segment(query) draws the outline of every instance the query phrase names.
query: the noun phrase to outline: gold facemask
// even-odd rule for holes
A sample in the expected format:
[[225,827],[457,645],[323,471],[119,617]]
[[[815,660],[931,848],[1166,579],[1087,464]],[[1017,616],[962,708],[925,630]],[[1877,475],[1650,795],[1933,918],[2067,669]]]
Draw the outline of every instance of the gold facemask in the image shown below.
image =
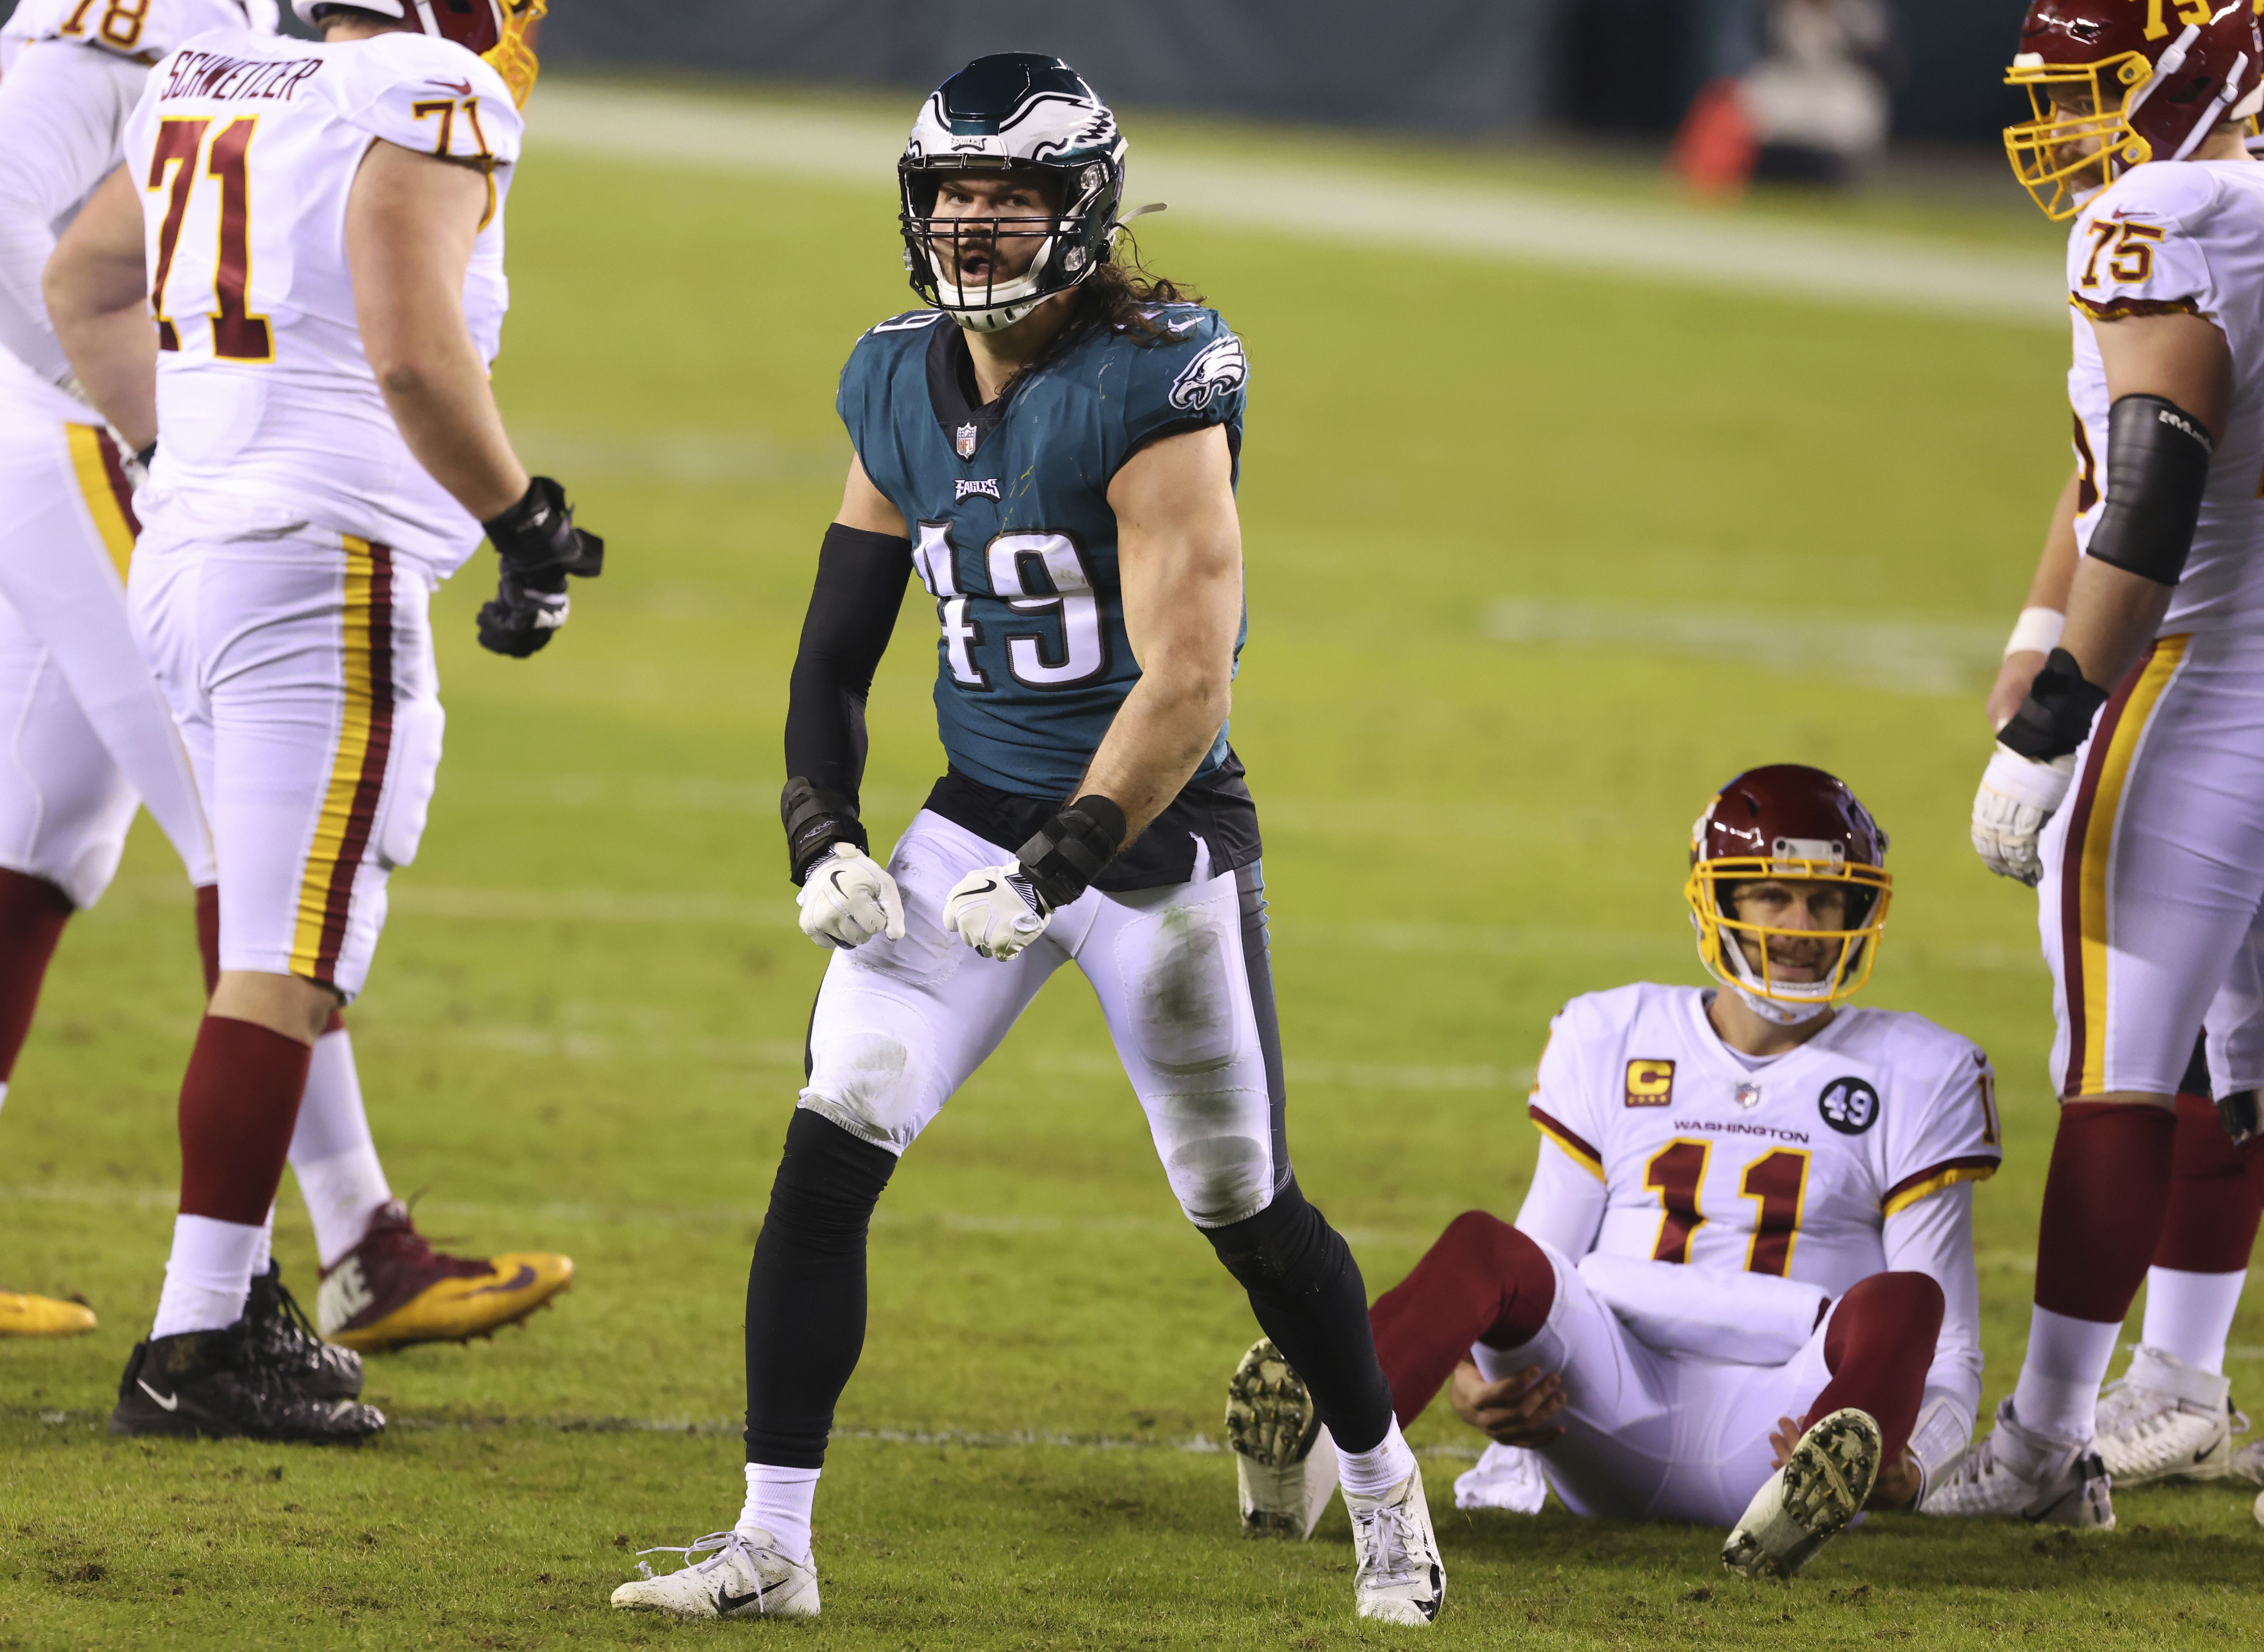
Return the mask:
[[[2153,78],[2153,69],[2143,54],[2131,51],[2082,66],[2016,63],[2006,74],[2006,83],[2024,88],[2030,100],[2033,119],[2004,128],[2006,149],[2017,178],[2049,218],[2058,221],[2075,216],[2084,199],[2129,167],[2153,159],[2151,145],[2130,124],[2135,100]],[[2054,91],[2086,95],[2055,99]]]
[[504,0],[504,18],[500,40],[482,57],[497,70],[511,91],[515,105],[523,110],[528,101],[539,73],[539,61],[526,38],[531,29],[547,14],[548,0]]
[[[1716,979],[1774,1001],[1792,1004],[1833,1003],[1858,993],[1869,979],[1884,925],[1891,895],[1892,877],[1883,867],[1825,859],[1740,857],[1701,860],[1692,868],[1684,893],[1696,928],[1702,962]],[[1800,930],[1748,922],[1735,917],[1728,895],[1735,885],[1775,880],[1832,881],[1847,885],[1851,906],[1867,894],[1870,902],[1860,926],[1844,931]],[[1768,941],[1772,937],[1840,942],[1839,957],[1827,975],[1815,982],[1787,982],[1776,977],[1768,956]],[[1758,967],[1745,955],[1739,938],[1752,938],[1760,954]]]

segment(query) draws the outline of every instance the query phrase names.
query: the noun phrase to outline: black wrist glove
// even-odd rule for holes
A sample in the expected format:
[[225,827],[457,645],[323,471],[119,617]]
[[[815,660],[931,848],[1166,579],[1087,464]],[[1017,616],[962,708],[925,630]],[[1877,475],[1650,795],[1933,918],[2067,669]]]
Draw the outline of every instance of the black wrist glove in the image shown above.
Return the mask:
[[478,640],[484,648],[515,658],[526,658],[548,645],[553,633],[566,623],[570,607],[566,592],[568,576],[595,577],[602,572],[604,543],[599,537],[576,527],[562,488],[553,478],[535,476],[523,498],[483,526],[503,562],[497,596],[478,611]]
[[2224,1129],[2235,1147],[2244,1147],[2256,1137],[2264,1120],[2260,1119],[2260,1098],[2258,1090],[2237,1090],[2217,1098],[2216,1105]]
[[868,836],[858,817],[857,801],[816,787],[807,779],[798,777],[789,779],[782,793],[780,809],[788,844],[791,880],[798,887],[804,882],[813,865],[826,856],[835,843],[848,843],[862,852],[869,853]]
[[1041,899],[1048,914],[1074,902],[1115,856],[1127,833],[1127,819],[1120,805],[1098,793],[1080,797],[1056,815],[1017,851],[1022,876]]
[[2033,682],[2027,699],[1997,735],[1999,743],[2016,754],[2043,763],[2073,753],[2088,735],[2093,718],[2110,696],[2108,692],[2086,680],[2075,658],[2065,648],[2055,648]]

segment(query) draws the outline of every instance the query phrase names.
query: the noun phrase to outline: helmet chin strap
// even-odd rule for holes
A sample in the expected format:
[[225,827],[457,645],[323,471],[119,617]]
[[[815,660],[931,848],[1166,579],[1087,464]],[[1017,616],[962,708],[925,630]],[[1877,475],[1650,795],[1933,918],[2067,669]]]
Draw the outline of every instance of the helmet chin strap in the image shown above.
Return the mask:
[[[1059,231],[1049,235],[1025,271],[1004,286],[1004,294],[994,289],[991,302],[977,308],[947,308],[947,314],[964,330],[986,334],[1008,329],[1034,311],[1049,294],[1036,292]],[[936,271],[937,293],[952,306],[965,304],[965,286],[943,279],[940,266]]]
[[1778,1025],[1797,1025],[1813,1020],[1832,1008],[1828,1001],[1811,1004],[1790,1004],[1762,997],[1740,982],[1728,983],[1745,1006],[1765,1020]]
[[1831,982],[1816,983],[1825,996],[1812,1001],[1787,1001],[1765,996],[1754,989],[1753,977],[1741,947],[1733,941],[1724,951],[1734,977],[1728,983],[1744,1004],[1761,1018],[1779,1025],[1799,1025],[1814,1019],[1832,1009]]

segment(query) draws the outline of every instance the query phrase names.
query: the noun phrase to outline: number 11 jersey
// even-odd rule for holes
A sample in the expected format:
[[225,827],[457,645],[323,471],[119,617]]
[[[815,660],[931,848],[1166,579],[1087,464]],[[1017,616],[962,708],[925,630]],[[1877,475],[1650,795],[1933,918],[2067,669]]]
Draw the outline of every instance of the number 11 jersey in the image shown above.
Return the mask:
[[126,132],[126,166],[143,200],[148,265],[159,334],[159,453],[142,504],[146,520],[194,538],[270,533],[302,523],[385,544],[445,578],[479,546],[480,526],[417,462],[395,427],[362,347],[346,247],[346,203],[363,160],[378,141],[479,169],[490,192],[463,290],[464,319],[483,362],[496,356],[509,296],[504,272],[503,210],[524,127],[506,86],[491,66],[455,43],[404,32],[326,46],[236,29],[199,34],[157,64]]
[[1830,1025],[1798,1048],[1756,1065],[1727,1048],[1706,1017],[1706,989],[1639,983],[1573,999],[1554,1020],[1529,1109],[1535,1126],[1607,1186],[1607,1206],[1593,1249],[1604,1254],[1781,1276],[1817,1286],[1833,1297],[1885,1266],[1885,1217],[1952,1184],[1990,1177],[2001,1158],[1991,1066],[1978,1047],[1915,1014],[1842,1006]]

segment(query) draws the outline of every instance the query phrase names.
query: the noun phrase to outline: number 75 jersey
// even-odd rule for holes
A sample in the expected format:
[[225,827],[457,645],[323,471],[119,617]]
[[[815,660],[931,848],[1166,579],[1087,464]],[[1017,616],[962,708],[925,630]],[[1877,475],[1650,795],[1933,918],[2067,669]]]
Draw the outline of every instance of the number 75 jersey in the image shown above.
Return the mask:
[[160,446],[143,518],[200,537],[269,531],[301,522],[387,544],[444,578],[479,545],[480,526],[415,460],[393,423],[362,345],[346,244],[347,200],[364,159],[378,141],[455,163],[483,174],[488,199],[462,293],[465,322],[483,361],[496,356],[509,297],[504,271],[503,208],[524,128],[507,87],[491,66],[455,43],[406,32],[325,46],[236,28],[198,34],[156,64],[126,131],[126,169],[143,203],[147,262],[160,347],[157,385]]
[[1956,1182],[1986,1179],[2001,1159],[1992,1068],[1978,1047],[1915,1014],[1844,1006],[1828,1026],[1800,1047],[1753,1068],[1723,1046],[1707,1018],[1703,989],[1640,984],[1574,998],[1555,1019],[1529,1110],[1535,1126],[1607,1185],[1607,1206],[1594,1249],[1615,1256],[1777,1275],[1816,1285],[1834,1297],[1885,1265],[1884,1218]]

